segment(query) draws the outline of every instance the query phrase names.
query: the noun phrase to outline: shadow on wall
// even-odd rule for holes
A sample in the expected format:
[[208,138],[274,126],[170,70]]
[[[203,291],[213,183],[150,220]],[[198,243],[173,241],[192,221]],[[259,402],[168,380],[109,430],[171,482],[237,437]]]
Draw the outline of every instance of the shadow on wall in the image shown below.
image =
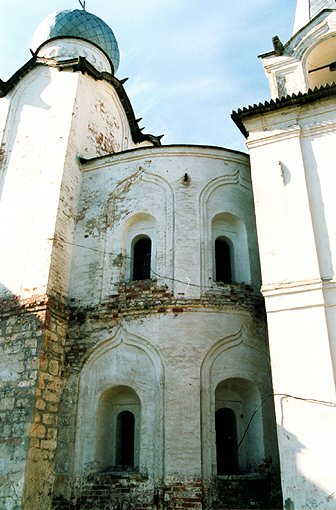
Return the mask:
[[[48,110],[52,107],[44,101],[41,96],[51,82],[51,70],[45,66],[44,72],[40,74],[38,81],[33,70],[17,84],[10,101],[7,117],[0,146],[0,198],[1,198],[9,164],[15,144],[21,142],[19,147],[20,153],[18,163],[15,158],[14,165],[17,167],[19,161],[27,158],[26,163],[31,157],[32,149],[37,151],[40,150],[40,140],[37,133],[48,132],[48,126],[41,125],[41,121],[37,121],[33,116],[35,110],[27,111],[25,117],[22,112],[28,107],[32,107],[36,109]],[[22,163],[22,171],[31,169],[27,164]],[[19,127],[23,130],[22,135],[22,140],[19,136]],[[32,143],[33,134],[36,134],[36,140]],[[34,81],[34,86],[27,86],[33,83]],[[34,131],[34,122],[36,129]]]
[[[328,206],[327,202],[329,192],[329,204],[334,212],[334,188],[332,178],[326,176],[326,172],[332,169],[325,168],[321,165],[318,167],[311,141],[305,138],[303,142],[305,145],[303,152],[302,150],[306,171],[305,175],[307,186],[308,195],[315,238],[315,243],[316,247],[320,273],[322,280],[329,280],[333,278],[334,274],[332,251],[330,240],[326,207]],[[321,180],[322,176],[325,180],[324,184]],[[334,224],[334,217],[330,223]]]
[[[282,469],[281,467],[284,510],[311,510],[315,509],[322,510],[335,510],[336,506],[336,480],[335,483],[335,492],[328,494],[321,487],[311,480],[304,476],[300,469],[302,462],[300,458],[306,448],[298,439],[297,437],[282,426],[278,425],[278,431],[279,443],[283,445],[280,450]],[[298,483],[298,479],[302,481],[299,487]],[[330,463],[327,458],[325,463]]]

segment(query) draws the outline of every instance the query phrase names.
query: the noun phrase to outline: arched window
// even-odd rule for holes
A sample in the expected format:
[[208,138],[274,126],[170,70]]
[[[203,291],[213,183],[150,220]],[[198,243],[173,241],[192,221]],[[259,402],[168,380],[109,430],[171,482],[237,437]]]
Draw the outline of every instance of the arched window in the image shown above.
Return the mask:
[[251,281],[249,248],[247,240],[247,231],[244,223],[236,216],[230,213],[226,212],[215,215],[212,221],[212,234],[211,238],[212,246],[212,251],[211,255],[213,267],[212,278],[214,282],[235,283],[250,283]]
[[336,52],[336,37],[331,37],[321,42],[315,46],[313,48],[308,55],[306,62],[306,66],[308,78],[308,83],[310,88],[319,87],[326,84],[334,82],[336,79],[336,60],[335,56]]
[[151,273],[151,239],[147,237],[141,237],[140,239],[136,240],[133,246],[133,265],[132,280],[143,280],[150,279]]
[[129,411],[123,411],[118,414],[117,418],[116,427],[116,465],[121,467],[123,469],[131,467],[134,467],[134,450],[135,428],[135,418],[133,413]]
[[235,412],[229,408],[221,408],[216,411],[215,416],[216,442],[217,475],[220,475],[237,473],[238,469],[238,455],[237,432],[237,422]]
[[216,280],[217,282],[232,283],[231,255],[231,248],[229,243],[226,239],[222,237],[218,237],[215,241],[215,264]]

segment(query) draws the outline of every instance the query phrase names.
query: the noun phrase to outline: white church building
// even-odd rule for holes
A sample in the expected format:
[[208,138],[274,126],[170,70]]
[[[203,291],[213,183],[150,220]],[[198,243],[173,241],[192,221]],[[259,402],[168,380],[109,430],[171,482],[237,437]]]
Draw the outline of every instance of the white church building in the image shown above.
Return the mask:
[[33,35],[32,58],[6,82],[0,80],[0,233],[5,242],[0,250],[0,510],[168,510],[235,509],[336,510],[336,398],[335,391],[336,347],[336,174],[336,0],[298,0],[293,35],[285,45],[275,36],[272,51],[261,56],[273,99],[233,112],[232,118],[245,138],[250,155],[224,148],[189,145],[161,145],[161,137],[142,133],[122,83],[115,76],[119,62],[118,44],[110,27],[94,15],[80,9],[56,12],[44,20]]

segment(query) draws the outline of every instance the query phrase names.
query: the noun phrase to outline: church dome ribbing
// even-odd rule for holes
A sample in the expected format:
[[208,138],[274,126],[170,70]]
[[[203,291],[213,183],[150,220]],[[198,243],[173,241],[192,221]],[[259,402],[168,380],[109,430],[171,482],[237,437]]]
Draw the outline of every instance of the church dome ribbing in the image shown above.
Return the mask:
[[50,15],[41,22],[34,34],[32,44],[34,51],[44,43],[49,40],[57,38],[65,38],[67,37],[81,39],[92,43],[104,51],[112,63],[115,72],[119,65],[119,50],[117,42],[113,32],[109,26],[102,20],[98,17],[84,10],[76,9],[72,10],[66,10],[57,12]]

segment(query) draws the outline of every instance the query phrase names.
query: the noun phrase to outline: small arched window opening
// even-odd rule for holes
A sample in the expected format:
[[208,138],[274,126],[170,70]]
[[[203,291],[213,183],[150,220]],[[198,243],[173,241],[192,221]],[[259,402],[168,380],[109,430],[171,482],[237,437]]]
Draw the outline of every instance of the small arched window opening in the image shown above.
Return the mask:
[[216,280],[217,282],[232,283],[232,278],[231,255],[231,248],[229,243],[226,239],[222,237],[218,237],[215,241],[215,264]]
[[150,279],[151,267],[151,239],[147,237],[142,237],[135,242],[133,248],[133,265],[132,280],[143,280]]
[[238,455],[237,432],[237,422],[235,412],[229,408],[221,408],[216,411],[215,416],[216,442],[217,474],[220,475],[233,474],[238,472]]
[[330,84],[336,80],[336,37],[334,36],[320,42],[319,44],[315,45],[308,55],[306,61],[306,66],[308,78],[308,84],[310,88],[319,87],[322,85]]
[[135,428],[135,418],[133,413],[129,411],[123,411],[118,414],[117,418],[116,427],[116,465],[122,467],[123,469],[127,468],[134,467],[134,450]]

